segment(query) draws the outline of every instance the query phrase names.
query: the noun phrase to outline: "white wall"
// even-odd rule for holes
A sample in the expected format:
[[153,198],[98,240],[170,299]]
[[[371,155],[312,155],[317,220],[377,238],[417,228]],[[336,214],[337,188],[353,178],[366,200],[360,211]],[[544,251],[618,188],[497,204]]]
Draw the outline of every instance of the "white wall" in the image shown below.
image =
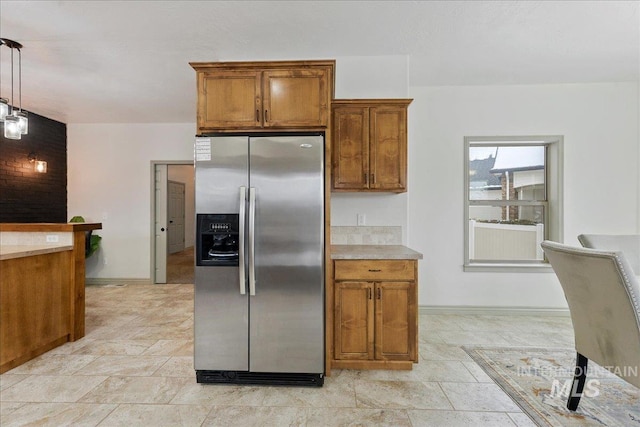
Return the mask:
[[68,195],[68,212],[70,216],[83,215],[88,222],[102,222],[103,229],[95,232],[103,237],[98,253],[87,260],[87,278],[124,278],[149,279],[150,273],[151,161],[192,160],[195,123],[183,124],[68,124],[67,129]]
[[576,236],[581,233],[638,233],[639,184],[637,171],[639,167],[638,90],[636,83],[592,84],[462,87],[413,87],[410,94],[415,99],[409,111],[409,156],[408,245],[424,254],[424,260],[420,262],[420,305],[461,305],[566,307],[560,284],[553,273],[513,273],[463,272],[463,136],[530,135],[564,135],[564,239],[566,243],[578,245]]
[[[472,87],[412,87],[408,93],[414,100],[409,109],[409,192],[405,194],[365,194],[349,193],[332,195],[332,225],[356,225],[356,213],[366,213],[368,225],[399,225],[403,227],[406,245],[425,254],[420,264],[420,305],[525,306],[565,307],[565,302],[559,285],[553,273],[462,273],[463,251],[463,136],[501,135],[556,134],[565,136],[565,205],[564,226],[565,242],[577,244],[576,235],[583,232],[640,233],[640,210],[638,100],[640,92],[635,84],[577,84],[572,85]],[[101,251],[87,262],[87,276],[93,278],[150,278],[150,215],[151,161],[191,160],[195,123],[182,124],[68,124],[68,214],[103,223]],[[397,70],[406,66],[403,58],[390,57],[390,67],[382,65],[384,58],[362,61],[357,58],[337,60],[337,97],[405,97],[406,74]],[[388,92],[382,89],[388,84],[395,89]],[[367,69],[376,69],[372,74],[362,73]]]
[[[340,99],[363,98],[407,98],[409,89],[408,82],[408,60],[406,56],[385,56],[381,57],[336,57],[336,81],[335,98]],[[407,218],[407,194],[332,193],[331,202],[331,225],[336,226],[357,226],[357,215],[363,213],[366,217],[366,225],[389,225],[402,226],[403,234],[403,242],[406,242]]]

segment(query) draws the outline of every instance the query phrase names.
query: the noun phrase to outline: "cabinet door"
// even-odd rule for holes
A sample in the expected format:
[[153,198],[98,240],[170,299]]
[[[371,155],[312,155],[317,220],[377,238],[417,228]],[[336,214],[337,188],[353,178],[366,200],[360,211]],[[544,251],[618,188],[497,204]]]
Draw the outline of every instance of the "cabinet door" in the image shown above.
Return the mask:
[[416,336],[417,332],[416,317],[416,306],[414,286],[414,282],[381,282],[375,284],[375,359],[382,360],[415,360],[416,352]]
[[263,82],[262,111],[264,127],[285,127],[289,128],[326,127],[328,123],[329,95],[329,70],[324,68],[316,69],[300,69],[268,70],[263,72]]
[[373,283],[361,282],[335,282],[334,343],[334,359],[365,360],[372,360],[374,355],[373,341],[374,337],[374,314]]
[[217,70],[219,71],[198,72],[198,107],[197,124],[199,131],[205,131],[209,129],[256,128],[261,127],[261,101],[260,72],[249,70]]
[[369,109],[365,107],[336,107],[333,112],[333,137],[332,142],[333,148],[333,189],[367,189],[369,184]]
[[370,141],[370,188],[379,190],[396,191],[406,191],[407,159],[407,112],[406,108],[388,107],[372,107],[370,111],[371,128]]

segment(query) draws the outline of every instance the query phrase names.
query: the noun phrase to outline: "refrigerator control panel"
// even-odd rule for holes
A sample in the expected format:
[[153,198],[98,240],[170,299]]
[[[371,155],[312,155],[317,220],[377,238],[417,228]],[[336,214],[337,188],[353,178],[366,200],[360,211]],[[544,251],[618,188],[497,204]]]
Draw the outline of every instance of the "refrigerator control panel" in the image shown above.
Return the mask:
[[239,214],[197,214],[197,229],[196,266],[238,266],[239,258]]

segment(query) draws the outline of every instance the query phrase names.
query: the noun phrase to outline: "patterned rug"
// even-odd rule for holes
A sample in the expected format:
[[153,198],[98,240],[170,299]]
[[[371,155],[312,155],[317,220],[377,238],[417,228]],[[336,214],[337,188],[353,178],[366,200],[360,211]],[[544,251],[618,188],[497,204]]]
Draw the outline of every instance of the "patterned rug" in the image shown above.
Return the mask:
[[522,409],[538,426],[640,426],[640,390],[590,361],[588,366],[586,386],[577,411],[572,413],[565,407],[570,389],[575,365],[575,351],[571,349],[553,349],[526,347],[511,348],[495,347],[464,347],[465,350],[482,368]]

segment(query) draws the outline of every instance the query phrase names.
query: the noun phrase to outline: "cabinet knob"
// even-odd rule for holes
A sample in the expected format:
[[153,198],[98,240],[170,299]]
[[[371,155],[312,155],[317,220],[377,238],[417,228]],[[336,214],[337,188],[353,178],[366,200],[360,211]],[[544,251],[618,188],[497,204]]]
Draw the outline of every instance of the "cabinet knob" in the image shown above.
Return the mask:
[[378,269],[370,269],[367,271],[372,272],[379,272],[382,270]]

